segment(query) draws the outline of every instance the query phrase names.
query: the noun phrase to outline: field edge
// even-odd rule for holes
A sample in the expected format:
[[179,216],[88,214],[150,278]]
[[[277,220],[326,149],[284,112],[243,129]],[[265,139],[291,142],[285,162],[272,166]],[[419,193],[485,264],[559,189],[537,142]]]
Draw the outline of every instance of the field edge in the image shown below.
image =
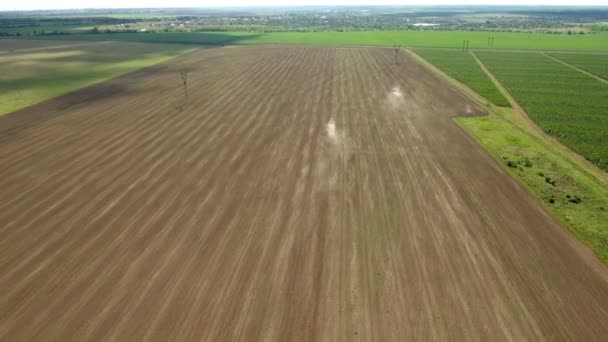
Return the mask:
[[[131,73],[136,72],[165,63],[175,58],[195,51],[202,47],[193,47],[174,44],[175,46],[179,46],[179,48],[160,55],[134,59],[130,60],[126,59],[122,64],[129,63],[131,64],[115,70],[110,70],[98,76],[93,75],[89,75],[85,72],[82,73],[80,81],[75,83],[68,87],[59,87],[54,91],[47,95],[39,95],[35,94],[32,98],[19,105],[7,106],[6,109],[0,106],[0,117],[7,116],[33,106],[41,104],[59,97],[68,95],[72,93],[110,81],[127,75]],[[128,44],[128,42],[115,42],[113,43]],[[38,50],[41,51],[46,51],[49,47]],[[109,64],[116,65],[119,63]]]
[[591,249],[604,265],[608,265],[608,230],[604,222],[608,222],[608,185],[601,175],[596,175],[597,170],[590,170],[586,163],[582,164],[568,153],[563,152],[561,146],[554,146],[556,143],[522,121],[515,109],[495,106],[473,90],[448,75],[413,51],[406,51],[419,63],[432,72],[447,84],[477,103],[487,110],[487,115],[480,117],[454,117],[454,121],[499,164],[501,168],[539,200],[577,239]]

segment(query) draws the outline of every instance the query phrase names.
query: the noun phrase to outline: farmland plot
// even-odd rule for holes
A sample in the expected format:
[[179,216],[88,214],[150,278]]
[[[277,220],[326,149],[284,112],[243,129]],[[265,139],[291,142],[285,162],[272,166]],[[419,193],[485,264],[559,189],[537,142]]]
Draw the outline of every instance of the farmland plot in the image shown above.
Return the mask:
[[464,84],[493,103],[498,106],[509,107],[509,103],[496,87],[487,75],[483,71],[475,59],[470,53],[453,50],[427,49],[415,49],[416,53],[455,79]]
[[[462,46],[463,40],[469,40],[471,49],[481,49],[488,48],[488,36],[495,37],[493,48],[500,49],[598,51],[608,51],[608,33],[573,35],[530,34],[526,32],[497,32],[469,31],[429,30],[406,30],[404,31],[361,31],[339,32],[332,31],[320,32],[196,32],[121,33],[79,34],[35,36],[35,39],[47,40],[116,41],[153,42],[193,44],[294,44],[374,46],[391,46],[396,42],[408,47],[425,47],[458,48]],[[32,37],[21,37],[27,39]]]
[[608,85],[572,68],[541,54],[531,53],[510,53],[476,52],[478,56],[489,69],[522,106],[533,120],[546,132],[558,138],[561,142],[608,172],[608,96]]
[[[451,120],[454,115],[477,115],[483,112],[407,57],[395,66],[391,49],[250,47],[205,50],[0,119],[0,186],[2,190],[0,225],[0,340],[110,340],[245,341],[460,340],[483,341],[516,340],[601,340],[608,332],[608,280],[605,267],[556,222],[536,200],[513,180]],[[184,86],[180,73],[190,73]]]
[[178,45],[102,42],[72,42],[50,41],[12,40],[1,39],[0,44],[0,116],[74,90],[116,77],[122,74],[161,62],[187,52],[188,48]]
[[590,73],[608,80],[608,54],[584,54],[578,53],[574,54],[568,53],[550,53],[550,55],[572,65],[573,65]]

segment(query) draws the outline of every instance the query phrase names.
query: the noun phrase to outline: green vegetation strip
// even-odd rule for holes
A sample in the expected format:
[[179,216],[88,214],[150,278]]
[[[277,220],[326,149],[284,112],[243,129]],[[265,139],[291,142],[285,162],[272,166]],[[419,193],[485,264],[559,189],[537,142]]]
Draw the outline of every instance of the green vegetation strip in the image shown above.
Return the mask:
[[483,71],[472,55],[468,52],[463,52],[459,50],[425,49],[416,49],[415,52],[439,68],[444,72],[475,91],[497,106],[508,107],[510,106],[508,101],[500,92],[489,78]]
[[84,87],[119,76],[128,72],[162,62],[189,51],[186,47],[173,45],[147,44],[107,43],[67,46],[60,48],[56,48],[27,51],[11,51],[23,47],[23,44],[13,44],[8,40],[4,40],[0,46],[0,112],[0,116],[66,93]]
[[608,85],[592,77],[539,53],[517,53],[475,52],[484,64],[525,110],[528,114],[542,129],[579,154],[608,172],[608,110]]
[[527,186],[529,190],[545,203],[553,214],[581,240],[591,247],[604,262],[608,265],[608,185],[599,180],[581,168],[551,147],[550,143],[540,137],[522,122],[518,122],[517,116],[512,109],[493,107],[487,117],[475,118],[456,118],[457,123],[467,130],[513,177]]
[[192,32],[170,33],[120,33],[82,34],[51,36],[33,36],[37,39],[88,40],[112,40],[175,43],[202,44],[312,44],[390,46],[395,42],[404,46],[417,47],[447,47],[458,48],[463,45],[463,40],[469,41],[469,48],[481,49],[488,48],[488,37],[494,37],[492,49],[564,50],[585,51],[608,51],[608,33],[604,33],[581,35],[556,35],[537,33],[465,31],[406,30],[408,31],[365,31],[343,32],[226,32]]

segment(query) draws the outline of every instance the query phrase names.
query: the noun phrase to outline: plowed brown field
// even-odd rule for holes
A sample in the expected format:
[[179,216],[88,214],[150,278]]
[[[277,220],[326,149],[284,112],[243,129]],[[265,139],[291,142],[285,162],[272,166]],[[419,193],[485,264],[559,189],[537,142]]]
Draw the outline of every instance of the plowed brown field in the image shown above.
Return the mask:
[[[608,336],[608,271],[451,120],[452,115],[479,115],[482,111],[405,56],[397,67],[391,50],[356,48],[245,47],[198,51],[163,64],[0,118],[0,341],[160,340],[165,341],[293,341],[399,341],[602,340]],[[189,69],[187,95],[178,71]]]

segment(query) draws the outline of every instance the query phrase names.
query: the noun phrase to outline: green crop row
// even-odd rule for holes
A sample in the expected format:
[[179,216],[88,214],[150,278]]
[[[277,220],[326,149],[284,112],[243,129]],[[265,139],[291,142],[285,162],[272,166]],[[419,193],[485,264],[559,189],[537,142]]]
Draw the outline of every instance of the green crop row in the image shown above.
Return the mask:
[[493,103],[498,106],[509,107],[509,102],[501,93],[481,68],[475,59],[470,53],[457,50],[421,49],[415,49],[416,53],[455,79],[464,84]]
[[479,58],[514,97],[536,123],[546,132],[603,169],[608,171],[608,110],[608,85],[548,57],[539,53],[518,53],[476,52]]
[[551,53],[550,55],[563,61],[586,71],[595,75],[603,78],[608,80],[608,54],[595,54]]

